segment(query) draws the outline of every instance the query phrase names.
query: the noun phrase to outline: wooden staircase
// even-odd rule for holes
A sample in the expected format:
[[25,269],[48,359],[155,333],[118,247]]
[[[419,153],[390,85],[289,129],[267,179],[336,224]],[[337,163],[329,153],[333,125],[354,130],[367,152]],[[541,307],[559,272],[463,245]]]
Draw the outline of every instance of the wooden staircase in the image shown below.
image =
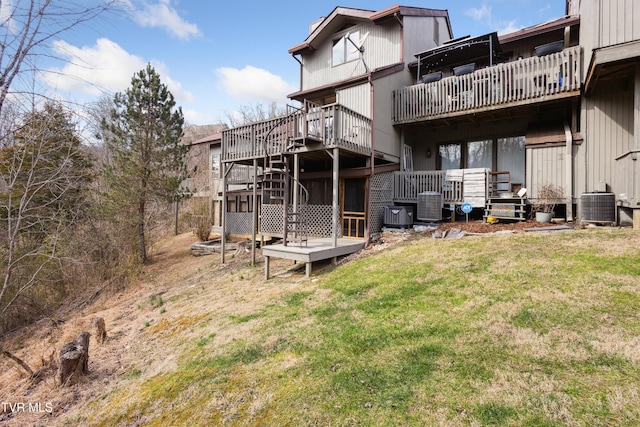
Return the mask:
[[[298,148],[304,145],[304,139],[295,138],[294,133],[288,129],[287,143],[283,151],[267,154],[264,160],[265,165],[262,182],[262,203],[279,204],[283,205],[283,245],[287,246],[291,243],[306,247],[308,240],[308,228],[307,213],[305,208],[308,202],[308,190],[293,177],[290,168],[292,153]],[[290,125],[295,121],[291,120]]]

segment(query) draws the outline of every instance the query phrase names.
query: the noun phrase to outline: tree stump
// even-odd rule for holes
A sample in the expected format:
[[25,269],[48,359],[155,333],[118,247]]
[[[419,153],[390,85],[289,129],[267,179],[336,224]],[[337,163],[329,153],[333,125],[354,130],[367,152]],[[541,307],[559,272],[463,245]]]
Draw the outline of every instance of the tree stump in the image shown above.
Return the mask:
[[93,320],[93,324],[95,331],[95,337],[98,344],[102,345],[106,339],[107,338],[106,327],[105,322],[103,318],[99,317],[100,318],[96,318]]
[[60,352],[60,362],[57,377],[59,386],[63,387],[72,385],[76,383],[81,375],[88,373],[89,345],[90,334],[87,332],[81,332],[75,340],[68,343],[63,346]]

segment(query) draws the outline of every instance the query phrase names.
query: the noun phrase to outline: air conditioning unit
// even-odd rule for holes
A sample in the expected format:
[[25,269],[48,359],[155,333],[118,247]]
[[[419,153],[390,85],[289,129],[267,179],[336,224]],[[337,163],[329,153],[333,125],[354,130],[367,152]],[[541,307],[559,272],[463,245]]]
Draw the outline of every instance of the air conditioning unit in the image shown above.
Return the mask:
[[600,223],[616,223],[616,215],[615,194],[613,193],[595,192],[593,193],[582,193],[580,199],[581,222]]
[[391,227],[408,227],[413,224],[413,206],[385,206],[384,215],[384,225]]
[[442,219],[443,198],[441,193],[430,191],[418,193],[417,200],[417,213],[416,218],[421,221],[441,221]]

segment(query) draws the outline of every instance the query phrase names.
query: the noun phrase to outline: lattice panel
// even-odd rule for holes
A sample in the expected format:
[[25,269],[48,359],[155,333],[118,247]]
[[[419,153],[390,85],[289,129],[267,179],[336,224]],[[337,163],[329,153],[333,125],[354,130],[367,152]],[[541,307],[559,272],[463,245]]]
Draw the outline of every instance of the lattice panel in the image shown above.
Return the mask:
[[385,173],[375,174],[372,179],[371,186],[371,210],[370,214],[371,228],[371,233],[378,233],[382,230],[384,219],[384,207],[386,206],[393,205],[393,173],[391,172]]
[[[331,237],[332,233],[332,205],[307,205],[300,208],[306,218],[309,237]],[[261,233],[277,236],[282,236],[283,208],[281,204],[262,204],[261,229]]]
[[253,213],[249,212],[238,213],[232,212],[228,212],[226,215],[226,232],[233,234],[252,234]]
[[282,236],[283,232],[283,205],[279,204],[263,204],[261,208],[261,233],[271,235]]
[[302,210],[306,216],[308,231],[309,236],[316,237],[332,237],[332,205],[307,205],[302,207]]

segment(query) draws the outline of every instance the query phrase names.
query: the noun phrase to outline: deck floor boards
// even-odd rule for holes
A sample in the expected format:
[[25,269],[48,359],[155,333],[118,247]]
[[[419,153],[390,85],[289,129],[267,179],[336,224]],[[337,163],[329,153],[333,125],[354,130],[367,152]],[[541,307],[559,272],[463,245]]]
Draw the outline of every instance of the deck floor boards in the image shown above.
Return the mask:
[[265,277],[269,280],[269,261],[270,257],[293,260],[306,263],[306,276],[310,277],[311,265],[314,262],[351,254],[357,252],[363,248],[365,242],[361,240],[349,239],[340,238],[337,242],[337,247],[333,246],[332,239],[309,239],[306,246],[299,246],[294,244],[290,244],[286,246],[279,244],[264,246],[262,250],[265,261]]

